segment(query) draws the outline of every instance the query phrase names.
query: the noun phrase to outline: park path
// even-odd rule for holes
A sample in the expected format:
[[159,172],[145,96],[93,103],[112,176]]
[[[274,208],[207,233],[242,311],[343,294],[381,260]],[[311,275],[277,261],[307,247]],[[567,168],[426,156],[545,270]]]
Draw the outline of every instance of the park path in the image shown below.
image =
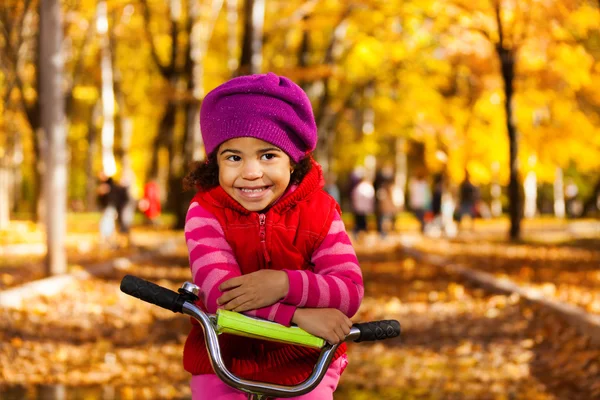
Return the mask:
[[529,320],[524,316],[526,309],[516,297],[491,293],[472,285],[458,274],[452,274],[436,266],[420,262],[405,254],[399,253],[382,259],[365,257],[362,266],[366,283],[366,296],[359,314],[359,319],[399,319],[403,328],[402,339],[373,344],[352,344],[349,352],[351,361],[335,399],[360,399],[364,398],[401,399],[550,399],[556,398],[537,377],[530,364],[535,358],[536,339]]
[[[422,260],[401,248],[392,240],[377,245],[357,246],[366,282],[365,300],[355,320],[398,319],[403,327],[403,339],[376,343],[351,344],[349,352],[351,363],[344,374],[335,399],[593,399],[597,394],[585,375],[578,378],[577,371],[593,368],[589,357],[600,359],[600,353],[589,346],[588,339],[564,324],[559,316],[517,296],[493,291],[472,282],[463,275]],[[118,292],[119,278],[126,273],[137,275],[175,289],[189,276],[184,245],[171,242],[164,251],[155,253],[152,258],[117,265],[112,274],[73,280],[54,296],[30,296],[27,301],[28,309],[0,307],[0,397],[10,399],[56,398],[123,399],[188,398],[187,375],[181,368],[181,351],[188,328],[188,319],[150,306]],[[565,361],[571,355],[577,362]]]

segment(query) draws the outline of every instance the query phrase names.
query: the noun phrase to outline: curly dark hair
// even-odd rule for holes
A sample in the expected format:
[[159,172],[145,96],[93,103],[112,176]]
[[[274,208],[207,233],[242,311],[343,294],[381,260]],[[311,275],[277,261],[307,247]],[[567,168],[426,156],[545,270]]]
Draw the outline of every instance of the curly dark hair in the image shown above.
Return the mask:
[[[209,155],[205,161],[200,161],[191,163],[190,168],[190,172],[183,178],[183,187],[185,191],[194,190],[209,190],[219,185],[219,169],[216,157],[216,151]],[[291,184],[299,184],[312,168],[312,159],[311,155],[307,155],[297,163],[290,159],[293,170],[290,181]]]

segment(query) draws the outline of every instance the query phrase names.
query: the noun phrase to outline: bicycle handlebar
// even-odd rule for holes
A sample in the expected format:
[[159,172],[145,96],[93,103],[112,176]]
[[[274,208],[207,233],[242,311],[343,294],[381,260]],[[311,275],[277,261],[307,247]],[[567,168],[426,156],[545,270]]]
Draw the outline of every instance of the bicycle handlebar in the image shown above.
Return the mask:
[[361,334],[359,338],[353,341],[356,342],[371,341],[382,340],[399,336],[401,331],[399,322],[395,320],[382,320],[356,324],[352,325],[359,329]]
[[171,290],[134,276],[130,275],[126,275],[122,280],[120,286],[120,291],[147,302],[177,313],[181,313],[183,305],[186,299],[183,299],[181,295]]
[[[121,281],[120,288],[122,292],[147,302],[161,307],[171,311],[185,314],[194,318],[199,322],[204,331],[205,342],[213,369],[218,377],[225,383],[232,387],[247,393],[283,398],[294,397],[308,393],[320,383],[333,358],[335,351],[340,344],[333,345],[327,344],[322,348],[321,353],[310,376],[303,382],[294,386],[286,386],[242,379],[236,376],[228,370],[223,361],[218,340],[218,331],[214,316],[207,314],[193,304],[197,298],[196,294],[185,290],[187,282],[178,293],[135,276],[127,275]],[[399,322],[394,320],[384,320],[357,324],[354,324],[344,341],[352,340],[356,342],[371,341],[387,339],[399,336],[401,331]]]

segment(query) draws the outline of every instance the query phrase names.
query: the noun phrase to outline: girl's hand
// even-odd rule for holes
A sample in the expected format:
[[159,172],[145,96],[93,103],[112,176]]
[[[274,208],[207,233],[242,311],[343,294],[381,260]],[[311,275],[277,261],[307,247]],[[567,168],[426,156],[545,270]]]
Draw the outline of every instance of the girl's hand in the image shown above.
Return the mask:
[[351,320],[338,309],[328,308],[297,308],[291,321],[307,332],[324,339],[331,344],[336,344],[342,341],[350,331],[352,324]]
[[217,303],[227,310],[242,312],[256,309],[272,305],[287,295],[289,287],[289,281],[287,275],[284,271],[270,270],[260,270],[251,273],[230,279],[222,283],[218,288],[224,294],[217,299]]

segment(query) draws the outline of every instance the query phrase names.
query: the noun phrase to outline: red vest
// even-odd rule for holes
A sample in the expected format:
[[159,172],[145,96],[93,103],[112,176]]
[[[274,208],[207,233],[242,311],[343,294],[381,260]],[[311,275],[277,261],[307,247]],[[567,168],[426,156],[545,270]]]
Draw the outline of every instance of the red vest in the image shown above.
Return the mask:
[[[336,212],[340,208],[333,198],[323,191],[323,179],[320,166],[313,161],[313,167],[293,193],[286,196],[264,213],[251,212],[242,207],[219,186],[208,191],[200,192],[193,199],[217,218],[240,266],[243,275],[263,268],[278,269],[312,269],[311,256],[321,243],[328,232]],[[320,351],[309,348],[223,334],[219,338],[225,363],[232,372],[241,378],[290,385],[302,382],[310,375]],[[183,360],[184,368],[193,375],[214,373],[205,346],[202,328],[193,320],[193,326],[185,344]],[[347,345],[343,344],[338,348],[334,359],[345,353]]]

